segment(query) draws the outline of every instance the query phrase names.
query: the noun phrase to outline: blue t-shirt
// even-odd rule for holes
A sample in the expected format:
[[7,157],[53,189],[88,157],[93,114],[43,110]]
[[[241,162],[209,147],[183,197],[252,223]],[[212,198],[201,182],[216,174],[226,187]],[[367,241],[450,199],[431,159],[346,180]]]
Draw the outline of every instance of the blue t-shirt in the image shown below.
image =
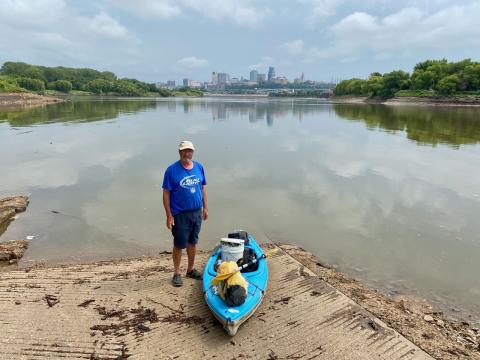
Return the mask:
[[186,211],[200,210],[203,206],[202,186],[207,184],[203,167],[200,163],[193,161],[193,168],[188,170],[184,168],[179,160],[168,167],[165,172],[162,188],[170,191],[170,208],[173,215]]

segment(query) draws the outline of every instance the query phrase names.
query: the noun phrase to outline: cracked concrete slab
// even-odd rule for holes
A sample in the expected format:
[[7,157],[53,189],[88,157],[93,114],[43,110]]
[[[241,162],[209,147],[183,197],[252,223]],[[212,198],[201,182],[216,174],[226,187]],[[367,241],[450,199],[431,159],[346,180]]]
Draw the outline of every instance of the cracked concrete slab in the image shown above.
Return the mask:
[[[184,278],[184,287],[174,288],[170,283],[172,272],[170,255],[160,255],[154,258],[122,260],[89,264],[38,268],[0,273],[0,358],[32,359],[51,358],[120,359],[196,359],[200,358],[281,359],[432,359],[429,355],[327,283],[280,248],[268,259],[270,276],[266,298],[255,314],[240,329],[235,337],[228,336],[210,312],[204,301],[200,281]],[[199,253],[197,263],[205,263],[208,253]]]

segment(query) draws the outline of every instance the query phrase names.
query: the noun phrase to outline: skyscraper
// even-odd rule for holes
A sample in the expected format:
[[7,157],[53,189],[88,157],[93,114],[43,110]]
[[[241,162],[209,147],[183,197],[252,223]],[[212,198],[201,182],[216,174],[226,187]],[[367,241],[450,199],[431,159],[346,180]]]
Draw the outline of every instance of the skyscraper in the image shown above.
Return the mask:
[[217,84],[222,85],[222,84],[226,84],[230,79],[229,74],[225,73],[217,73]]
[[275,76],[275,71],[274,67],[270,66],[268,72],[268,81],[272,81],[273,77],[274,79],[276,75]]
[[258,71],[256,70],[251,70],[250,73],[250,81],[257,81],[258,73]]

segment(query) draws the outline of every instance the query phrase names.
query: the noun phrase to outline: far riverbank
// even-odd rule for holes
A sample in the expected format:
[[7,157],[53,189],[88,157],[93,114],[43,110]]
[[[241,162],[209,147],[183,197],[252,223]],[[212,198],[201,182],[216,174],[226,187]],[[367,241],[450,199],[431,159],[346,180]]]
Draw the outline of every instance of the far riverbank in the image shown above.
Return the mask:
[[437,97],[395,97],[386,99],[382,98],[377,98],[357,96],[332,96],[327,100],[332,103],[353,104],[372,104],[395,105],[407,105],[430,106],[480,106],[480,96],[475,96],[470,96]]

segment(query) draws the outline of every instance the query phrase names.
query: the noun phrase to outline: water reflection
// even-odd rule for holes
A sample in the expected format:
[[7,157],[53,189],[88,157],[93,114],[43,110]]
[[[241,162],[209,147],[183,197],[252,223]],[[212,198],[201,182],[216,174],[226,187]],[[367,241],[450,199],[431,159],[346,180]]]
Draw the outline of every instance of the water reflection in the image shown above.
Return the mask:
[[296,117],[301,121],[304,115],[330,111],[325,101],[319,100],[312,100],[308,103],[297,100],[279,100],[257,99],[241,100],[243,99],[227,99],[218,100],[208,99],[184,99],[180,101],[171,101],[167,100],[158,103],[158,107],[168,107],[169,111],[174,112],[181,109],[186,114],[199,111],[211,113],[212,120],[217,121],[224,121],[232,118],[241,117],[247,117],[250,123],[264,122],[269,126],[274,126],[274,119],[292,115]]
[[120,100],[116,99],[93,100],[85,98],[51,106],[12,110],[0,110],[0,122],[7,121],[11,126],[18,127],[57,122],[91,122],[116,118],[122,114],[134,114],[140,112],[166,109],[173,113],[181,111],[185,114],[202,112],[210,113],[212,121],[226,121],[232,118],[246,117],[250,123],[265,123],[270,127],[274,126],[275,121],[290,115],[301,121],[306,116],[317,115],[334,111],[339,118],[348,120],[364,122],[369,130],[380,129],[392,133],[405,132],[407,138],[423,145],[447,144],[455,148],[465,144],[477,144],[480,140],[479,109],[468,107],[436,107],[398,106],[339,104],[330,105],[322,100],[271,100],[263,99],[243,100],[227,99],[220,101],[209,99],[137,99],[133,100],[127,99]]
[[430,145],[447,144],[457,149],[461,144],[474,144],[480,141],[480,124],[478,120],[480,109],[468,107],[429,107],[403,106],[365,105],[347,105],[337,104],[331,105],[321,100],[283,100],[277,101],[259,100],[249,101],[235,100],[215,101],[191,99],[187,99],[180,101],[165,101],[157,103],[158,107],[168,107],[168,111],[175,112],[180,107],[185,114],[201,111],[210,112],[213,121],[223,121],[231,118],[247,116],[250,123],[264,122],[270,127],[274,125],[275,120],[287,116],[295,116],[300,122],[306,116],[334,111],[340,119],[363,121],[369,129],[381,129],[391,133],[404,132],[409,139],[423,145]]
[[394,133],[400,131],[405,131],[409,139],[421,144],[427,145],[448,144],[455,148],[463,144],[475,144],[480,141],[480,110],[472,107],[433,107],[403,106],[363,105],[342,105],[334,104],[334,109],[338,116],[344,119],[364,122],[369,129],[382,129]]
[[[196,158],[206,166],[211,217],[202,230],[201,247],[210,249],[220,236],[233,228],[246,227],[263,242],[269,238],[296,243],[311,250],[324,260],[338,265],[343,269],[360,268],[365,281],[392,284],[400,279],[404,286],[417,289],[424,296],[452,297],[451,303],[479,310],[475,297],[480,291],[476,271],[480,257],[480,229],[476,217],[480,210],[480,155],[478,127],[474,121],[478,109],[389,108],[382,106],[331,105],[323,101],[250,99],[149,99],[108,100],[99,101],[78,101],[22,111],[1,113],[5,122],[0,125],[0,168],[5,170],[0,177],[0,196],[21,193],[32,194],[29,210],[11,225],[1,239],[18,238],[32,234],[38,236],[25,257],[35,259],[74,256],[137,254],[171,247],[171,235],[164,225],[160,188],[164,169],[177,157],[176,146],[180,138],[191,138],[198,147]],[[20,127],[44,124],[26,129]]]
[[156,105],[156,100],[145,100],[137,101],[125,100],[127,101],[98,100],[80,99],[73,101],[69,101],[53,105],[36,107],[24,109],[18,109],[0,110],[0,122],[7,121],[11,126],[20,127],[49,123],[62,122],[91,122],[111,119],[115,119],[121,114],[132,114],[150,109],[155,109]]

